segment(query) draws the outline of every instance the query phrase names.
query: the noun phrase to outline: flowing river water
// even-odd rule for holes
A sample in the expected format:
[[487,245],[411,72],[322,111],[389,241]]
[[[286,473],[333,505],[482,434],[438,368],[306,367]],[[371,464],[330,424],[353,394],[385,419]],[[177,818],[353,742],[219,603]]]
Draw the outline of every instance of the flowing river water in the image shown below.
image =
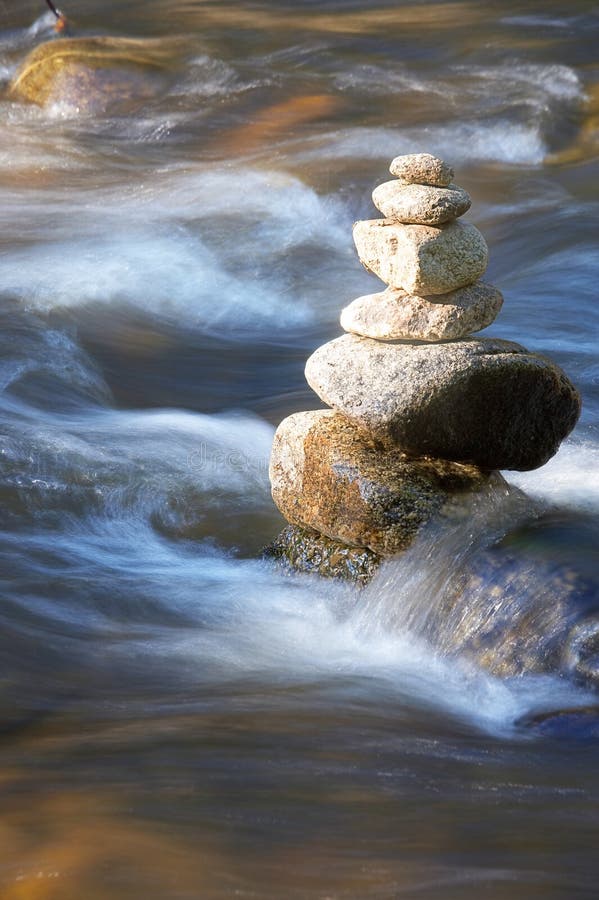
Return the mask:
[[[379,288],[358,262],[351,240],[352,221],[376,216],[369,196],[395,154],[426,150],[449,160],[474,202],[468,218],[482,229],[491,248],[488,278],[505,292],[505,308],[487,334],[520,341],[561,364],[584,395],[582,420],[555,458],[540,471],[506,476],[539,504],[536,522],[519,534],[535,580],[557,562],[597,578],[599,489],[599,252],[599,6],[585,0],[371,3],[344,0],[243,2],[63,0],[79,32],[151,37],[163,43],[173,65],[168,84],[143,105],[91,115],[65,104],[46,109],[0,101],[0,580],[0,894],[4,900],[169,900],[193,898],[572,898],[597,896],[599,817],[598,730],[558,733],[522,724],[547,711],[595,704],[594,696],[557,676],[492,677],[480,666],[429,641],[417,610],[431,610],[440,580],[451,581],[461,550],[454,539],[423,542],[384,569],[365,591],[304,576],[286,577],[259,555],[284,524],[270,500],[267,464],[274,427],[287,413],[319,406],[302,375],[310,350],[339,333],[338,313],[351,299]],[[51,35],[52,18],[40,2],[0,2],[0,73],[5,86],[28,50]],[[500,537],[518,523],[504,511],[481,531]]]

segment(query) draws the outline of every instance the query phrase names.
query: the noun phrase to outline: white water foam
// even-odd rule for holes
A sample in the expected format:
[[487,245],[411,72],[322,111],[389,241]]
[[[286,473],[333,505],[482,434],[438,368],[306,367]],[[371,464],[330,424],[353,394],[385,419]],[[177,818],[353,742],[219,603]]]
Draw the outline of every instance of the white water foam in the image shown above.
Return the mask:
[[40,37],[49,37],[55,35],[56,18],[52,12],[47,11],[32,23],[26,30],[26,34],[29,39],[39,40]]
[[574,18],[558,18],[541,15],[517,15],[513,16],[508,16],[501,19],[500,23],[506,25],[513,25],[519,28],[525,27],[536,28],[542,27],[555,28],[567,28],[572,26]]
[[505,473],[508,481],[524,490],[531,496],[549,503],[590,512],[599,512],[599,444],[590,440],[572,438],[563,444],[558,453],[541,468],[531,472],[518,473],[514,472]]
[[188,61],[187,68],[184,75],[171,90],[171,95],[203,98],[222,97],[228,98],[246,91],[255,89],[258,85],[265,86],[273,80],[268,74],[261,75],[259,79],[244,80],[236,69],[230,64],[220,59],[212,57],[207,54],[201,54]]
[[[563,105],[577,107],[584,98],[584,88],[574,68],[559,64],[534,64],[515,59],[498,65],[476,66],[452,66],[438,78],[425,77],[406,66],[363,65],[335,76],[336,88],[346,91],[387,96],[415,93],[424,95],[431,106],[434,125],[392,129],[352,129],[328,137],[326,152],[338,157],[355,156],[365,158],[379,157],[420,151],[424,145],[432,152],[442,156],[450,146],[454,161],[496,161],[511,164],[540,165],[547,153],[544,131],[557,115],[561,118]],[[397,119],[397,111],[391,105],[389,116]],[[452,118],[439,122],[439,116],[449,114]],[[522,121],[522,110],[526,110],[526,121]]]
[[[365,591],[307,576],[282,577],[269,563],[238,560],[216,549],[212,540],[194,540],[193,546],[166,541],[151,526],[151,518],[172,504],[182,518],[200,523],[205,515],[213,516],[208,535],[219,535],[213,523],[250,512],[253,524],[264,514],[275,528],[266,469],[273,427],[250,415],[210,416],[176,412],[131,412],[107,410],[79,416],[40,415],[27,424],[21,423],[13,442],[4,442],[3,469],[13,465],[21,491],[32,498],[31,508],[53,517],[60,510],[62,526],[46,535],[40,526],[31,538],[17,532],[11,540],[15,554],[24,554],[42,578],[48,552],[55,554],[76,585],[80,578],[116,595],[116,605],[99,608],[95,603],[73,606],[72,599],[43,606],[43,599],[35,598],[35,611],[55,621],[61,617],[75,628],[113,629],[115,616],[131,616],[131,635],[121,628],[113,649],[105,646],[102,653],[167,661],[189,666],[188,684],[255,678],[287,684],[326,682],[334,695],[336,682],[350,681],[356,697],[393,697],[397,702],[441,712],[491,734],[513,735],[516,721],[527,714],[588,702],[587,694],[552,677],[528,676],[510,680],[494,678],[466,660],[440,658],[403,616],[406,600],[426,596],[444,574],[444,559],[437,544],[431,557],[417,547],[400,559],[389,562]],[[162,607],[175,617],[185,617],[185,626],[164,628]],[[84,497],[78,513],[76,502],[79,492]],[[156,625],[147,614],[156,608]]]
[[[315,191],[290,176],[246,170],[192,167],[148,172],[146,181],[132,185],[80,190],[74,197],[48,189],[42,196],[36,192],[0,192],[5,220],[10,220],[13,237],[27,242],[5,251],[3,262],[3,290],[25,298],[29,308],[40,310],[94,304],[127,303],[210,332],[239,328],[255,331],[266,328],[282,329],[312,321],[320,308],[321,296],[310,297],[309,279],[301,260],[308,246],[329,255],[329,270],[343,263],[350,250],[350,224],[338,200],[318,196]],[[243,191],[231,190],[236,182],[243,182]]]
[[424,146],[428,152],[441,156],[446,155],[447,148],[451,146],[452,160],[456,164],[474,161],[496,161],[508,164],[539,166],[548,152],[539,126],[518,124],[508,120],[481,120],[408,128],[354,128],[319,136],[296,152],[301,161],[326,160],[349,158],[387,160],[401,153],[421,152]]
[[[194,572],[200,592],[197,613],[204,627],[162,636],[152,643],[153,652],[201,663],[202,682],[213,679],[218,683],[250,677],[283,684],[326,683],[334,696],[335,683],[351,682],[351,692],[357,703],[365,695],[370,705],[378,697],[391,697],[399,703],[446,713],[483,731],[504,736],[514,735],[516,722],[527,714],[590,703],[589,694],[553,677],[536,675],[507,680],[495,678],[466,661],[444,659],[436,655],[434,649],[410,631],[392,631],[385,625],[364,628],[362,618],[347,614],[356,603],[366,602],[366,597],[355,598],[354,589],[309,577],[280,578],[262,564],[206,558],[198,560]],[[379,583],[372,582],[371,593],[382,590]]]
[[544,110],[552,100],[578,101],[584,98],[584,90],[580,78],[574,68],[561,64],[543,64],[525,63],[519,60],[512,60],[496,66],[478,66],[456,67],[452,70],[466,81],[472,94],[482,98],[494,105],[498,104],[503,108],[513,104],[525,102],[529,106]]
[[374,95],[389,95],[413,92],[441,98],[462,115],[471,116],[475,113],[480,102],[484,100],[485,110],[499,107],[505,110],[523,102],[540,110],[545,109],[551,100],[577,101],[583,98],[583,89],[579,76],[573,68],[560,64],[534,64],[515,59],[498,65],[476,66],[452,66],[444,72],[442,78],[425,77],[414,70],[394,63],[393,67],[368,64],[355,67],[350,71],[335,76],[334,83],[339,90],[357,91]]
[[5,427],[2,449],[4,475],[11,483],[16,479],[23,490],[32,490],[35,497],[46,486],[51,487],[53,505],[63,496],[67,511],[70,497],[75,499],[79,490],[94,497],[89,516],[105,515],[111,518],[141,517],[146,521],[154,513],[166,513],[171,497],[185,514],[201,520],[206,512],[236,504],[237,515],[248,503],[256,512],[272,510],[268,478],[268,461],[273,434],[273,427],[257,417],[247,414],[204,415],[173,411],[143,411],[100,410],[84,414],[55,416],[32,411],[30,422],[19,421],[19,428]]

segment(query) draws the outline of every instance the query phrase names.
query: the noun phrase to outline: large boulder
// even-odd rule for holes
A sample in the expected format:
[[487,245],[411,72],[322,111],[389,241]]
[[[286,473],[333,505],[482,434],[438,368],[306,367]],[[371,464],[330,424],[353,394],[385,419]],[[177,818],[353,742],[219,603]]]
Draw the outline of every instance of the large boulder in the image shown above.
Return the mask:
[[306,363],[306,378],[320,398],[369,434],[393,442],[408,454],[469,462],[486,469],[532,470],[546,462],[573,428],[580,413],[580,396],[562,370],[548,359],[512,342],[495,339],[467,339],[436,344],[386,343],[348,334],[319,347]]
[[443,295],[427,298],[409,294],[401,289],[388,288],[382,292],[359,297],[342,311],[340,322],[345,331],[379,340],[410,340],[429,341],[454,340],[483,329],[492,323],[502,307],[503,299],[501,292],[490,284],[480,281],[474,284]]
[[157,41],[102,36],[85,38],[62,38],[39,45],[27,56],[12,81],[8,93],[13,99],[33,103],[43,107],[60,104],[80,112],[97,114],[110,110],[127,109],[154,96],[163,88],[170,63],[166,44]]
[[402,224],[390,219],[377,219],[356,222],[353,229],[353,236],[360,260],[364,266],[388,285],[395,288],[402,288],[410,293],[422,295],[443,294],[475,282],[485,271],[488,259],[488,248],[483,236],[475,226],[455,221],[438,227],[414,224]]
[[270,476],[273,499],[283,515],[290,523],[311,528],[334,540],[353,546],[368,548],[378,554],[389,555],[405,549],[424,526],[443,511],[448,515],[470,493],[488,484],[489,478],[475,467],[436,459],[410,459],[395,447],[369,439],[344,417],[331,411],[319,410],[294,414],[283,421],[275,433],[270,464]]
[[454,184],[444,188],[413,184],[404,184],[396,179],[379,185],[373,192],[372,198],[374,204],[386,217],[405,224],[418,224],[439,225],[454,220],[467,212],[471,205],[471,199],[466,191]]

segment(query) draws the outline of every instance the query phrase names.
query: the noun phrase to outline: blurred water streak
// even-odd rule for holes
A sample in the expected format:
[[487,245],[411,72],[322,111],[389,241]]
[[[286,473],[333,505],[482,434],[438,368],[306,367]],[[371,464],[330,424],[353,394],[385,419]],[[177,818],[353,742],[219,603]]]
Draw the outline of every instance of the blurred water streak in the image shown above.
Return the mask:
[[[594,537],[599,504],[598,231],[599,219],[598,10],[584,0],[482,4],[470,2],[217,2],[64,0],[77,32],[158,39],[178,74],[135,112],[91,116],[61,104],[45,109],[0,100],[0,561],[0,790],[0,891],[5,900],[122,900],[242,896],[266,898],[471,897],[595,897],[598,868],[594,846],[599,788],[593,728],[558,740],[559,728],[523,726],[554,710],[594,706],[594,697],[560,678],[537,674],[502,680],[430,643],[418,617],[458,575],[468,544],[418,547],[360,596],[350,587],[282,576],[257,556],[283,523],[269,497],[267,462],[274,425],[287,413],[320,405],[303,380],[303,361],[313,348],[339,333],[338,311],[356,296],[378,289],[351,247],[351,222],[376,215],[369,196],[398,153],[425,150],[447,158],[474,201],[468,218],[484,231],[492,253],[488,276],[506,295],[502,315],[488,332],[548,353],[564,367],[583,393],[584,413],[578,428],[555,459],[538,472],[507,476],[533,499],[525,514],[499,515],[479,532],[485,542],[509,534],[510,547],[539,563],[537,581],[555,560],[588,577],[598,572]],[[0,3],[0,79],[5,88],[28,50],[52,34],[52,17],[40,3]]]

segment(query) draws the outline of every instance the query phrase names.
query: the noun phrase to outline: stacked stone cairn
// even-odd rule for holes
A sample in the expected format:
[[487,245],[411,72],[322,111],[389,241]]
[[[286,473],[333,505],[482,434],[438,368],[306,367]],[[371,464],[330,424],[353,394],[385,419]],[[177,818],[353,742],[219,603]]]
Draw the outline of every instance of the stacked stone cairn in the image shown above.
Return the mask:
[[511,341],[471,336],[492,323],[504,302],[500,290],[480,279],[487,267],[488,247],[476,226],[458,221],[472,204],[466,191],[452,183],[453,171],[445,162],[425,153],[396,157],[389,168],[395,178],[375,188],[372,200],[384,217],[355,223],[353,235],[361,263],[387,285],[385,290],[355,299],[340,315],[344,335],[318,348],[308,360],[305,371],[308,383],[330,409],[296,413],[283,421],[276,432],[269,469],[275,504],[290,524],[266,552],[297,569],[367,581],[381,560],[404,550],[431,520],[467,515],[468,499],[493,485],[506,486],[497,469],[530,470],[545,464],[573,428],[580,413],[580,397],[564,373],[552,361]]

